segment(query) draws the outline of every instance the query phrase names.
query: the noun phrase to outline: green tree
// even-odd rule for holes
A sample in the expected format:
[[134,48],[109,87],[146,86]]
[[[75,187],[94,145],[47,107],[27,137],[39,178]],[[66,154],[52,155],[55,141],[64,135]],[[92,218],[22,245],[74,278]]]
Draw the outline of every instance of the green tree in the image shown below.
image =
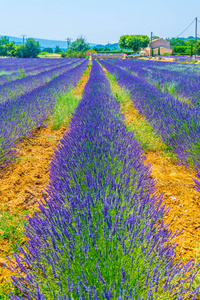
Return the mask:
[[7,56],[12,56],[10,57],[15,56],[15,54],[16,46],[14,42],[10,42],[7,46]]
[[99,48],[95,46],[94,48],[93,46],[93,51],[94,49],[97,53],[98,52],[102,50],[102,48]]
[[42,50],[42,52],[53,53],[53,48],[49,47],[45,48]]
[[191,45],[190,54],[191,58],[193,55],[193,43]]
[[14,56],[16,48],[16,47],[14,42],[9,42],[9,38],[6,36],[5,36],[0,39],[0,56]]
[[24,56],[24,50],[25,46],[23,45],[20,45],[16,46],[15,52],[15,56],[21,58],[25,57]]
[[87,54],[87,52],[85,51],[78,51],[80,52],[76,51],[78,52],[72,51],[70,48],[66,53],[62,53],[61,55],[64,59],[65,57],[74,58],[86,58]]
[[23,58],[35,58],[40,53],[40,49],[39,42],[36,42],[34,39],[30,38],[29,38],[24,45],[20,45],[16,47],[15,56]]
[[57,53],[62,52],[62,51],[58,45],[56,45],[54,52],[55,53]]
[[37,56],[40,52],[40,46],[38,41],[37,43],[34,39],[31,38],[27,39],[27,40],[25,44],[24,51],[24,57],[27,58],[33,58],[37,57]]
[[130,36],[128,35],[124,35],[120,37],[119,43],[119,47],[122,49],[126,49],[127,44],[126,46],[126,39]]
[[145,35],[123,35],[125,36],[121,36],[119,42],[119,47],[123,49],[131,49],[133,51],[139,51],[142,46],[142,48],[147,47],[147,46],[150,41],[150,39]]
[[159,39],[159,37],[157,36],[152,36],[152,39]]
[[3,45],[7,45],[9,42],[9,38],[7,36],[3,36],[2,38],[1,36],[0,43],[1,47]]
[[140,42],[140,41],[137,37],[133,36],[129,36],[128,38],[127,36],[126,43],[126,48],[129,49],[130,49],[135,52],[139,50]]
[[79,38],[71,44],[69,48],[67,49],[70,50],[73,52],[84,52],[90,49],[89,45],[86,43],[86,39],[82,37]]
[[197,44],[197,55],[200,55],[200,41],[198,41]]
[[111,50],[106,46],[105,47],[103,50],[103,51],[108,52]]
[[160,47],[158,47],[158,55],[160,55]]
[[186,46],[187,45],[186,41],[182,40],[184,39],[177,38],[173,38],[168,41],[170,41],[170,45],[173,46]]
[[189,55],[191,50],[190,51],[191,47],[189,46],[173,46],[173,52],[176,54],[182,54]]
[[187,39],[189,40],[185,41],[185,43],[187,46],[191,46],[191,44],[195,45],[195,39]]

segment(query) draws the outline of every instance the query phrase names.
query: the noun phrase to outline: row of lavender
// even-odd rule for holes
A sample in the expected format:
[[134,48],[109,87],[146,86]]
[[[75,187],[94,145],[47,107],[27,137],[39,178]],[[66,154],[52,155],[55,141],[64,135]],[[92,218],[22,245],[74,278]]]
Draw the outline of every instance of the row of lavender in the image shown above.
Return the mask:
[[187,104],[175,100],[172,96],[167,93],[164,93],[155,87],[149,84],[143,79],[137,76],[135,76],[105,61],[100,61],[110,73],[116,76],[117,81],[120,86],[128,90],[136,108],[149,122],[167,145],[170,145],[177,155],[177,156],[182,162],[191,164],[192,165],[198,165],[200,162],[200,146],[199,142],[200,132],[200,113],[196,108],[188,106]]
[[[38,65],[38,59],[32,59],[34,58],[28,59],[30,58],[23,60],[25,59],[11,58],[8,58],[4,59],[0,59],[0,74],[3,72],[15,72],[17,68],[18,69],[22,69],[20,68],[26,69],[33,68]],[[44,66],[48,64],[48,61],[40,60],[40,64],[41,64]],[[52,62],[55,63],[55,62],[56,61]]]
[[[32,59],[34,58],[28,59],[11,59],[7,58],[9,59],[0,59],[0,86],[4,84],[5,83],[16,80],[28,75],[36,75],[40,73],[41,72],[47,71],[53,68],[54,67],[63,65],[63,61],[59,59]],[[68,59],[68,62],[72,62],[77,60],[76,59]]]
[[14,154],[13,149],[17,142],[32,131],[35,128],[42,124],[47,115],[51,115],[56,100],[56,96],[65,93],[70,87],[74,87],[80,79],[83,73],[83,69],[87,69],[88,60],[85,60],[78,66],[67,71],[63,74],[55,78],[45,85],[41,86],[37,88],[32,91],[18,97],[15,101],[9,100],[1,104],[0,109],[0,121],[1,119],[0,128],[0,164],[11,159]]
[[121,60],[115,61],[115,65],[116,65],[133,73],[133,75],[136,75],[146,79],[150,83],[152,83],[163,90],[171,92],[174,96],[179,98],[182,100],[186,99],[190,101],[190,103],[199,107],[200,107],[200,67],[197,65],[189,66],[191,65],[182,65],[174,63],[160,62],[151,61],[147,60],[138,60]]
[[0,74],[3,72],[14,72],[19,69],[23,69],[25,72],[30,70],[34,70],[34,69],[39,67],[40,66],[45,68],[45,67],[57,65],[62,60],[58,59],[47,59],[30,58],[24,59],[12,58],[9,58],[5,59],[0,59]]
[[[5,59],[0,59],[0,73],[3,69],[3,71],[11,71],[17,69],[15,68],[28,67],[33,67],[34,65],[38,65],[38,58],[28,58],[24,59],[20,58],[3,58]],[[48,64],[50,60],[48,59],[44,59],[46,60],[40,60],[40,63],[44,65]],[[56,58],[52,63],[54,64],[56,62]],[[57,60],[58,62],[58,59]]]
[[19,79],[9,82],[7,82],[0,86],[0,103],[1,103],[9,99],[15,100],[18,97],[23,94],[25,94],[35,89],[40,86],[44,85],[50,81],[54,78],[64,73],[68,70],[74,67],[83,61],[81,58],[79,61],[79,59],[74,62],[70,62],[72,61],[68,59],[63,59],[59,64],[51,66],[50,65],[46,71],[44,67],[44,71],[40,72],[39,71],[37,75],[29,75]]
[[[22,255],[16,254],[17,269],[19,276],[12,277],[13,284],[22,292],[10,296],[11,300],[28,299],[42,300],[55,299],[65,300],[86,299],[131,299],[186,299],[190,294],[194,300],[200,287],[190,291],[196,273],[192,267],[192,261],[185,265],[175,261],[174,245],[170,245],[170,232],[163,224],[162,220],[165,210],[161,197],[151,196],[154,189],[154,182],[150,179],[149,167],[144,165],[141,149],[134,137],[132,132],[127,133],[118,104],[111,95],[110,87],[103,71],[97,62],[93,62],[90,78],[85,88],[84,95],[75,112],[70,124],[70,130],[64,137],[52,161],[50,173],[49,195],[40,206],[41,212],[34,215],[26,226],[27,244],[21,251]],[[15,269],[15,262],[12,270]]]
[[166,58],[170,57],[168,58],[172,58],[176,61],[181,62],[195,62],[200,60],[200,56],[196,56],[196,60],[195,57],[195,56],[179,55],[161,56],[163,55],[154,55],[157,57]]

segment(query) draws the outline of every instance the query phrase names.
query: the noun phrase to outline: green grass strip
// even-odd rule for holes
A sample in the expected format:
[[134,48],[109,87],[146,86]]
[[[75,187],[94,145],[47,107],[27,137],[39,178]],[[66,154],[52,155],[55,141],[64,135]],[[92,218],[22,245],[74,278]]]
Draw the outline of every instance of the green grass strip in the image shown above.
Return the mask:
[[87,68],[88,69],[83,72],[83,76],[82,77],[75,88],[71,89],[66,93],[62,95],[57,96],[57,100],[54,108],[52,117],[51,118],[51,123],[50,125],[53,130],[58,130],[62,127],[68,127],[70,119],[79,102],[82,97],[82,93],[80,93],[80,89],[82,89],[82,84],[84,80],[83,77],[88,78],[89,78],[90,71],[91,67],[91,63],[90,61]]
[[[13,214],[5,210],[8,208],[5,205],[4,208],[0,208],[0,246],[5,245],[5,249],[0,249],[5,253],[0,257],[7,256],[13,259],[13,252],[18,252],[18,247],[22,245],[25,241],[25,236],[23,232],[25,231],[24,222],[26,223],[26,215],[32,215],[35,211],[34,207],[28,210],[17,211]],[[10,299],[8,295],[11,291],[14,293],[18,290],[10,283],[10,278],[6,278],[0,282],[0,300],[5,300]],[[0,276],[2,271],[7,268],[1,266],[0,271]],[[9,266],[9,261],[8,264]]]
[[125,122],[127,131],[134,131],[134,135],[145,152],[150,152],[148,151],[154,152],[158,151],[165,156],[171,157],[175,162],[176,156],[173,152],[171,147],[162,142],[158,134],[154,131],[152,126],[147,122],[144,117],[140,115],[136,109],[135,109],[129,93],[129,91],[120,88],[115,78],[116,77],[112,75],[107,71],[105,71],[107,77],[110,83],[113,95],[121,107],[121,111],[125,116]]

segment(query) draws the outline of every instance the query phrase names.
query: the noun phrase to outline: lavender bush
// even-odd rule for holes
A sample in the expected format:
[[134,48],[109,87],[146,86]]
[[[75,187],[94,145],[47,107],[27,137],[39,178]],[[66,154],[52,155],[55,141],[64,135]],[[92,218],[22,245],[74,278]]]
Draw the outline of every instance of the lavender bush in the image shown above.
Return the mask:
[[200,165],[198,166],[199,168],[197,169],[196,170],[196,176],[197,176],[199,180],[193,179],[195,183],[195,189],[200,193]]
[[[90,77],[85,89],[83,97],[72,118],[69,132],[64,137],[56,152],[51,165],[49,189],[49,195],[40,206],[41,212],[34,215],[26,226],[27,244],[21,251],[22,255],[15,254],[18,276],[12,276],[13,283],[18,289],[18,295],[10,295],[10,299],[14,300],[21,299],[119,299],[185,299],[191,295],[194,300],[200,287],[190,292],[195,275],[192,261],[185,265],[175,261],[174,245],[170,243],[170,232],[163,223],[162,217],[166,211],[160,196],[150,196],[154,189],[154,183],[150,178],[149,166],[144,166],[141,149],[134,137],[132,132],[127,133],[117,102],[111,95],[110,86],[100,66],[94,60]],[[13,262],[12,270],[16,269]]]
[[182,101],[187,101],[190,105],[194,105],[200,107],[200,67],[197,65],[185,65],[174,63],[139,60],[136,59],[132,61],[128,60],[116,60],[114,64],[130,72],[134,75],[142,77],[146,79],[150,83],[155,85],[163,90],[163,91],[168,92]]
[[0,86],[5,83],[8,82],[13,81],[28,75],[36,75],[40,73],[41,72],[47,71],[57,66],[58,67],[60,66],[67,61],[70,63],[74,62],[78,59],[69,59],[69,58],[64,60],[58,59],[40,59],[36,58],[24,59],[16,59],[11,58],[3,59],[0,58]]
[[100,61],[110,73],[116,76],[116,80],[120,86],[130,91],[130,95],[136,108],[149,122],[167,145],[170,145],[182,162],[192,165],[196,165],[200,163],[200,145],[199,141],[200,131],[200,113],[197,108],[188,106],[187,104],[177,101],[170,95],[159,90],[155,87],[149,84],[142,78],[133,75],[105,61]]
[[21,77],[23,71],[26,74],[30,75],[32,74],[36,74],[42,71],[47,70],[52,67],[60,64],[62,62],[59,60],[45,60],[30,58],[32,59],[18,59],[9,58],[5,59],[0,59],[0,85],[10,81],[15,80]]
[[32,129],[42,125],[46,116],[51,114],[56,100],[56,96],[61,94],[66,93],[69,88],[75,86],[80,79],[83,73],[83,69],[87,67],[88,60],[85,60],[83,63],[76,67],[55,78],[45,85],[39,87],[28,93],[19,97],[14,101],[8,100],[1,104],[0,109],[0,117],[1,121],[0,126],[0,164],[4,163],[13,157],[13,148],[19,140],[30,133]]
[[67,61],[58,66],[55,66],[49,70],[38,73],[40,74],[26,76],[17,80],[5,83],[1,86],[0,87],[0,102],[3,102],[9,99],[13,100],[23,94],[25,94],[32,91],[40,86],[44,85],[56,77],[63,74],[64,73],[68,70],[74,67],[80,63],[82,62],[82,60],[78,61],[78,60],[74,63],[75,62],[70,63]]

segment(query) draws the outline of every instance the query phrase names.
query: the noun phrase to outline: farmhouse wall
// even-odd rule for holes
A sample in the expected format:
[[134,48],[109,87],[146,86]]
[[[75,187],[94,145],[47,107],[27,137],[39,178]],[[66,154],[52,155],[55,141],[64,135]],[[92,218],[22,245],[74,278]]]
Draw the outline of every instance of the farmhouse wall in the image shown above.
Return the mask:
[[[160,55],[163,55],[165,53],[170,53],[168,52],[172,53],[172,49],[171,49],[164,47],[160,47]],[[154,49],[153,48],[154,54],[154,55],[158,54],[158,48]]]

